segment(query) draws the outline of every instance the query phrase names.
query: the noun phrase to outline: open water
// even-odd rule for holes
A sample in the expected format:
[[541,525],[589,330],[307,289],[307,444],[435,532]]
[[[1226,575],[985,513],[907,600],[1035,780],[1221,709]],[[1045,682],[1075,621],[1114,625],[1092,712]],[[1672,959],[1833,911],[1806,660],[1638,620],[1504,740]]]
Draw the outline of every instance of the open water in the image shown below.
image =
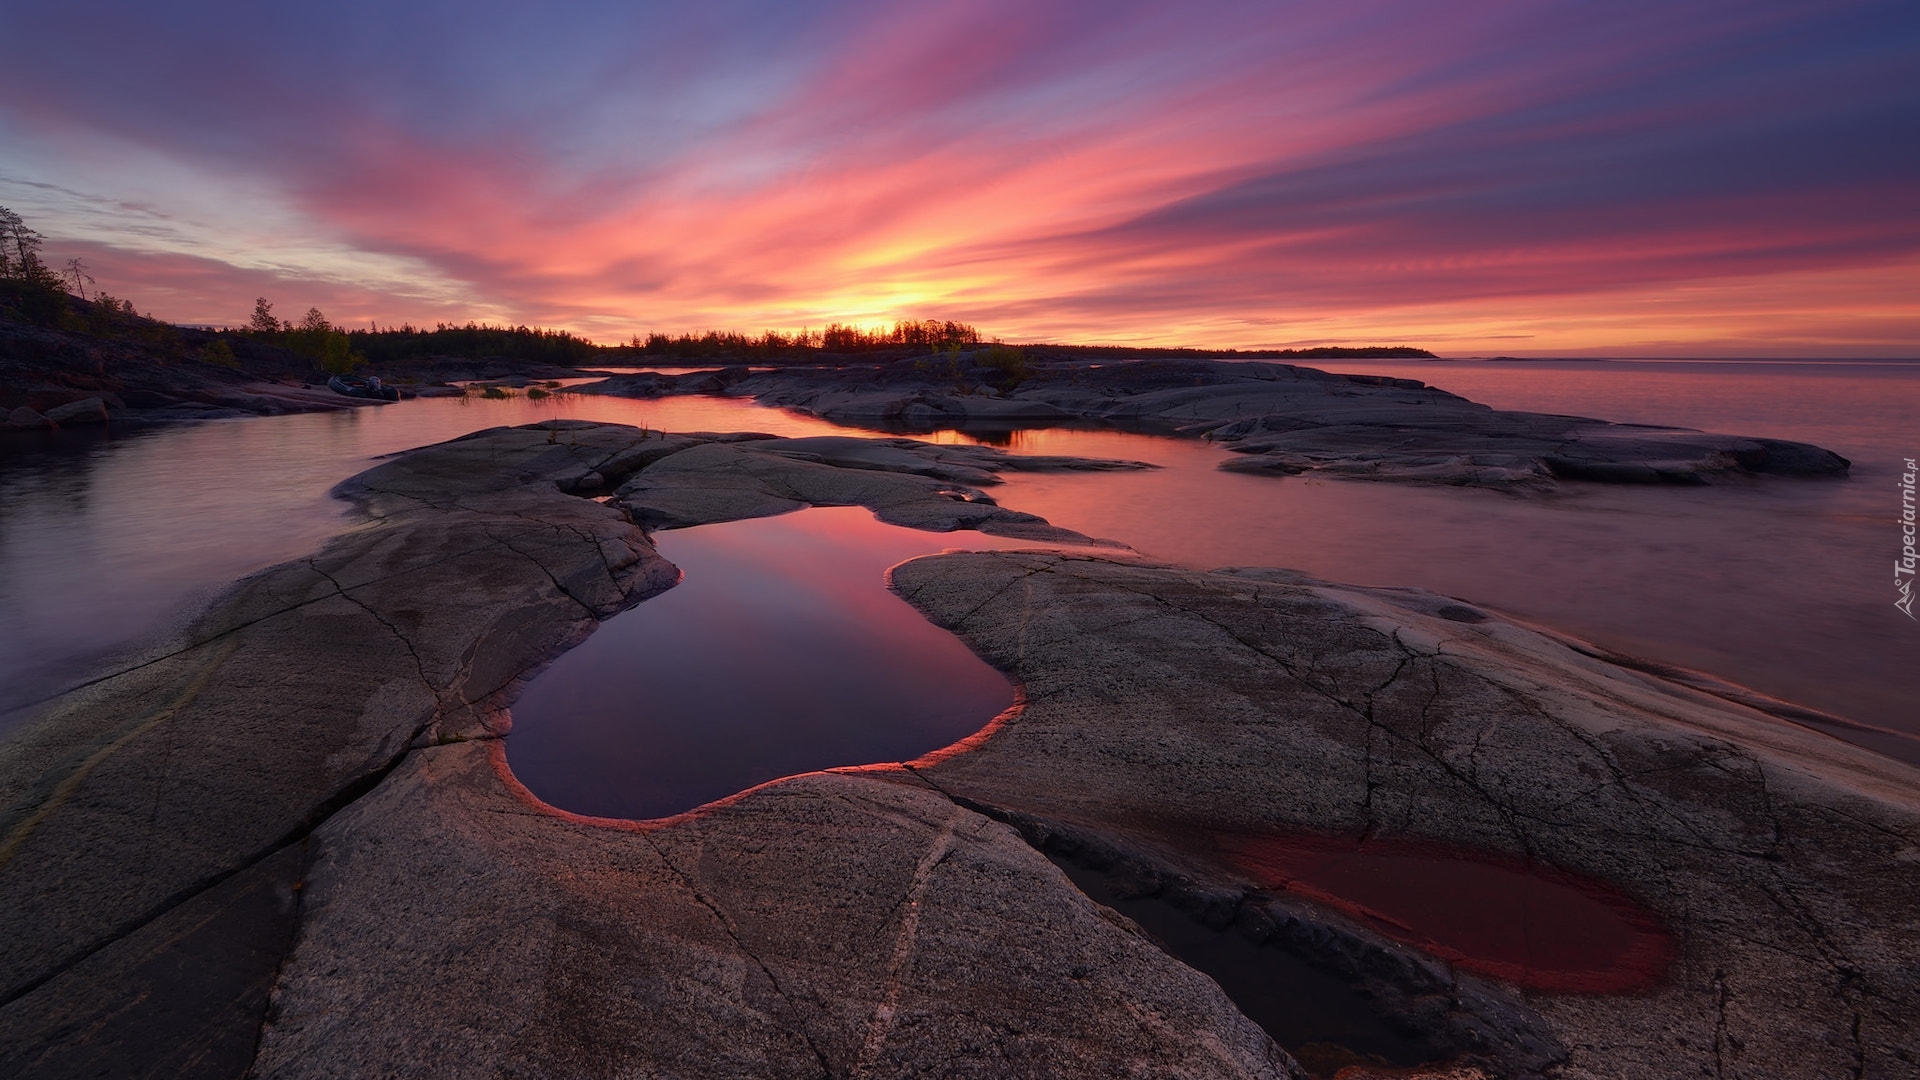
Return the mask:
[[[1838,481],[1764,480],[1704,488],[1571,487],[1563,495],[1527,499],[1492,492],[1225,474],[1214,467],[1224,452],[1194,441],[1104,431],[1040,430],[1013,435],[1010,449],[1143,459],[1164,467],[1141,473],[1011,474],[995,498],[1082,532],[1119,539],[1154,557],[1197,566],[1272,564],[1359,584],[1422,586],[1576,634],[1623,652],[1709,672],[1886,732],[1850,731],[1847,737],[1911,761],[1920,759],[1920,625],[1893,608],[1901,459],[1920,454],[1920,363],[1575,362],[1351,362],[1336,369],[1416,378],[1494,405],[1812,441],[1853,459],[1853,477]],[[340,413],[226,421],[122,435],[10,436],[0,443],[0,732],[17,723],[52,695],[161,647],[213,590],[244,574],[308,552],[346,524],[345,508],[326,492],[380,455],[497,425],[573,416],[676,430],[758,430],[795,436],[844,430],[811,418],[718,398],[639,401],[562,395],[543,400],[432,399]],[[829,593],[856,611],[898,555],[889,541],[869,546],[867,583],[855,575]],[[685,669],[695,682],[753,667],[738,650]],[[695,565],[699,529],[664,541]],[[866,544],[847,529],[846,548]]]

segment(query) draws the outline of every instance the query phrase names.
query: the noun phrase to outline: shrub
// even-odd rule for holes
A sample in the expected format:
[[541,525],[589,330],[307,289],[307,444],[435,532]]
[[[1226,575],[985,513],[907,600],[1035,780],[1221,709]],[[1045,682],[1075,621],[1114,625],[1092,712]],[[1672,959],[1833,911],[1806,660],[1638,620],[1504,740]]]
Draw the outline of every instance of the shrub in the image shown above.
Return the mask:
[[1003,391],[1009,391],[1032,376],[1035,371],[1023,349],[995,344],[976,360],[979,366],[994,369],[1000,373],[1000,378],[996,380]]
[[200,358],[205,362],[228,368],[237,369],[241,366],[229,344],[223,340],[217,340],[205,347]]

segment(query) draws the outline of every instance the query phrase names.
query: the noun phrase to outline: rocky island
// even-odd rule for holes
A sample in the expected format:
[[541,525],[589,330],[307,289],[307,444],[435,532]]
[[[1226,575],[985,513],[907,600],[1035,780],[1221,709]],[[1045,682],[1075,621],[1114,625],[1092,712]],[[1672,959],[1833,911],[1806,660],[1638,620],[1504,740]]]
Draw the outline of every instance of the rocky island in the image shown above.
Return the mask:
[[[0,747],[0,902],[17,928],[0,946],[0,1072],[25,1077],[194,1071],[205,1075],[1158,1076],[1910,1076],[1920,1069],[1920,807],[1913,769],[1795,725],[1791,708],[1737,687],[1670,679],[1549,631],[1421,590],[1354,588],[1269,568],[1193,569],[1154,563],[997,504],[986,490],[1007,469],[1136,467],[880,438],[781,439],[560,421],[484,432],[394,457],[341,486],[363,521],[311,556],[248,577],[207,608],[180,649],[66,695]],[[649,533],[810,505],[860,505],[897,524],[1030,538],[1035,549],[931,556],[895,568],[891,588],[1017,682],[1022,702],[973,738],[919,760],[793,776],[669,820],[586,820],[543,805],[514,780],[505,754],[518,687],[601,621],[674,584]],[[1326,1037],[1278,1043],[1230,971],[1202,972],[1200,954],[1296,966],[1409,1046],[1407,1060],[1382,1063]],[[1533,898],[1491,930],[1472,916],[1501,897]],[[1379,865],[1410,886],[1381,889]]]
[[1745,475],[1844,476],[1848,460],[1811,444],[1492,408],[1411,379],[1329,372],[1289,364],[1198,359],[1149,359],[1107,363],[1018,355],[990,364],[1010,350],[982,350],[976,355],[910,358],[887,363],[718,369],[675,376],[650,373],[622,376],[578,388],[581,392],[643,397],[690,393],[726,394],[799,411],[850,426],[890,432],[988,431],[1082,424],[1205,438],[1239,455],[1221,466],[1231,470],[1523,490],[1551,489],[1563,481],[1699,484]]

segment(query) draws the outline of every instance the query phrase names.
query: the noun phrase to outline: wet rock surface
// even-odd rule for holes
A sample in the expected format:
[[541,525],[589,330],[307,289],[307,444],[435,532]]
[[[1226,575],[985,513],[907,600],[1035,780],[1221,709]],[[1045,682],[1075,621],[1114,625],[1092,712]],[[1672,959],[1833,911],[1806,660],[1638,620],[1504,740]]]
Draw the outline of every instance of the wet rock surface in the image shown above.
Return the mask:
[[801,411],[838,423],[884,431],[993,430],[1085,423],[1203,437],[1241,455],[1221,467],[1241,471],[1524,490],[1549,490],[1563,481],[1698,484],[1744,475],[1833,476],[1847,472],[1846,458],[1807,444],[1555,415],[1496,410],[1407,378],[1337,374],[1288,364],[1194,360],[1146,360],[1104,364],[1035,360],[1016,375],[958,358],[929,357],[882,364],[701,372],[680,376],[629,374],[581,390],[644,398],[676,393],[722,393]]
[[[1271,569],[1204,573],[1097,553],[1084,538],[992,503],[983,490],[1005,469],[1119,467],[888,440],[649,434],[624,426],[560,421],[478,434],[398,456],[341,486],[366,518],[314,556],[244,580],[210,607],[179,648],[64,697],[0,747],[0,1050],[4,1075],[612,1075],[1303,1076],[1298,1064],[1170,944],[1081,892],[1069,871],[1120,906],[1149,901],[1233,947],[1284,956],[1350,989],[1433,1075],[1913,1075],[1920,826],[1913,770],[1777,719],[1758,696],[1721,695],[1602,660],[1554,636],[1426,592],[1346,588]],[[939,530],[973,527],[1080,549],[932,556],[894,569],[893,588],[1022,684],[1026,705],[968,741],[918,762],[790,777],[676,818],[638,824],[580,819],[540,805],[504,769],[511,703],[521,681],[598,624],[675,580],[644,530],[780,512],[801,505],[867,505],[884,519]],[[1307,834],[1359,843],[1434,843],[1603,885],[1657,916],[1673,947],[1656,978],[1624,995],[1535,991],[1449,963],[1358,903],[1255,872],[1247,847]],[[1367,1058],[1315,1043],[1301,1052],[1320,1074]]]

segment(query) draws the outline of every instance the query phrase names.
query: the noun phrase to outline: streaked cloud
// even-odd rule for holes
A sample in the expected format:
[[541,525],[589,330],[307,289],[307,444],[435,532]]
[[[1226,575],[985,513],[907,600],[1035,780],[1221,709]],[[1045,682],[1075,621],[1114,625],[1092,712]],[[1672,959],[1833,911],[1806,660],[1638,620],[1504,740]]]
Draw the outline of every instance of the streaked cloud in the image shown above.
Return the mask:
[[1517,350],[1914,354],[1920,347],[1902,297],[1920,253],[1920,11],[1909,3],[1629,2],[1602,6],[1472,0],[1464,3],[1102,3],[575,5],[566,10],[409,2],[294,9],[20,2],[8,18],[34,46],[0,72],[0,198],[119,279],[107,287],[184,322],[239,319],[258,287],[301,309],[322,295],[380,322],[471,316],[575,327],[606,341],[649,330],[784,327],[926,315],[961,318],[1007,337],[1234,345],[1394,339],[1460,352]]

